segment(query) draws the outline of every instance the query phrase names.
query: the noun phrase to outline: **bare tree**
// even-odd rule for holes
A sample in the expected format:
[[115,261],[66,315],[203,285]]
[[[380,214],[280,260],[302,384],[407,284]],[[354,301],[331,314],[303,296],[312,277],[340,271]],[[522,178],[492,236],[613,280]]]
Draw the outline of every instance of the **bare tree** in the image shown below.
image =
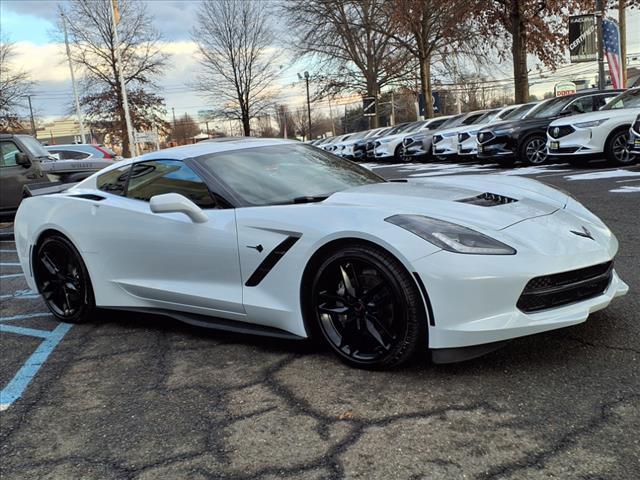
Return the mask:
[[430,119],[434,114],[433,110],[431,81],[432,73],[432,65],[438,60],[442,63],[450,63],[452,57],[460,55],[469,42],[473,41],[474,37],[469,30],[469,24],[465,20],[468,14],[466,8],[470,2],[466,0],[392,0],[385,3],[386,12],[393,26],[392,28],[385,27],[382,32],[390,36],[398,45],[411,53],[418,61],[420,77],[421,92],[425,101],[425,116]]
[[275,36],[268,22],[267,3],[260,0],[204,0],[200,5],[197,18],[197,22],[192,34],[193,40],[198,44],[199,60],[203,70],[199,76],[195,86],[218,106],[216,114],[221,117],[240,121],[243,127],[244,135],[249,136],[251,132],[250,120],[265,114],[273,105],[273,99],[275,94],[274,83],[277,73],[275,62],[279,52],[274,51],[272,44]]
[[193,118],[193,117],[186,113],[183,116],[179,117],[171,127],[170,135],[170,139],[181,144],[186,144],[187,140],[195,136],[200,133],[200,127]]
[[[385,8],[385,0],[288,0],[282,4],[296,44],[300,53],[312,56],[319,62],[319,67],[329,74],[315,77],[321,84],[321,93],[335,93],[346,90],[361,92],[376,98],[384,87],[401,81],[411,65],[412,58],[404,48],[400,48],[391,38],[397,29],[395,25],[389,24]],[[377,114],[372,120],[372,127],[379,125]]]
[[0,39],[0,129],[4,130],[20,128],[18,110],[24,106],[24,98],[31,90],[33,83],[29,78],[28,73],[20,69],[14,69],[12,63],[12,59],[15,55],[14,44],[4,39]]
[[[80,101],[93,127],[102,130],[123,143],[123,155],[128,156],[130,152],[116,58],[116,47],[111,12],[111,0],[98,0],[90,2],[83,0],[73,0],[60,9],[68,21],[70,42],[73,62],[81,67],[83,74],[83,94]],[[168,57],[160,51],[158,43],[161,37],[152,24],[152,17],[148,14],[145,3],[134,0],[119,0],[120,19],[118,27],[123,76],[125,80],[133,125],[136,130],[146,130],[156,127],[166,131],[168,125],[163,118],[166,112],[163,99],[154,92],[157,87],[154,81],[161,73]]]

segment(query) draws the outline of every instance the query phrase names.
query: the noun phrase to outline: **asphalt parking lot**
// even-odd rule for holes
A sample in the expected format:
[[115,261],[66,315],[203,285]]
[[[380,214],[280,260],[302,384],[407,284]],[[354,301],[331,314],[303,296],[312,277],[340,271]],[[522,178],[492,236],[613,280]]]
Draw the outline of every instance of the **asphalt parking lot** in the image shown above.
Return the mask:
[[508,171],[474,164],[438,164],[366,165],[388,178],[477,173],[524,174],[568,190],[607,223],[621,241],[616,270],[630,286],[630,293],[579,326],[520,339],[485,357],[458,365],[436,366],[424,358],[398,370],[386,372],[359,371],[344,366],[329,352],[308,345],[201,330],[160,317],[108,312],[89,324],[70,326],[55,322],[38,296],[28,290],[20,272],[12,239],[1,239],[0,394],[0,472],[3,479],[425,479],[640,479],[640,201],[640,166],[612,169],[597,165],[579,170],[562,164]]

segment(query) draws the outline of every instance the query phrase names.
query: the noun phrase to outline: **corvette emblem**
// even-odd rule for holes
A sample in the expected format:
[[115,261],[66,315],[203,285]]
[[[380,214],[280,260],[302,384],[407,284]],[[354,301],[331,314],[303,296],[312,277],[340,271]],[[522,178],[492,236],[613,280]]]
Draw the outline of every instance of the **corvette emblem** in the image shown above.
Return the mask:
[[573,233],[573,234],[593,240],[595,240],[592,235],[591,233],[586,227],[582,226],[582,231],[569,230]]
[[560,130],[558,127],[555,127],[553,131],[554,136],[557,137],[559,136]]

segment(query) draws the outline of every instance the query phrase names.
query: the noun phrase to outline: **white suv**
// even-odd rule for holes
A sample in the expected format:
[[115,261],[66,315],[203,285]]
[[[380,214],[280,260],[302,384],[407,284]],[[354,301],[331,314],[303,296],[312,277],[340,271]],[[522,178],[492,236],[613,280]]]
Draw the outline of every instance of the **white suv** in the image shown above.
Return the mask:
[[607,104],[597,111],[560,118],[552,122],[547,129],[547,147],[549,155],[556,159],[561,159],[573,164],[585,162],[589,160],[605,157],[609,162],[620,165],[631,164],[635,160],[629,153],[629,130],[640,111],[640,88],[632,88],[615,97]]

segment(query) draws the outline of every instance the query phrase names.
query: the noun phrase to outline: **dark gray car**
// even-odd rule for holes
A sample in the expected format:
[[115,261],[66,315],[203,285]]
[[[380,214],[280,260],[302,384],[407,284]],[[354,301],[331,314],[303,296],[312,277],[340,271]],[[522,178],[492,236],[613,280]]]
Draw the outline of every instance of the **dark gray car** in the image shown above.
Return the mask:
[[31,190],[36,186],[44,186],[78,182],[108,165],[112,165],[114,161],[97,159],[81,160],[57,160],[50,155],[36,139],[28,135],[12,134],[0,134],[0,220],[6,221],[12,219],[23,197],[23,191],[27,185]]

